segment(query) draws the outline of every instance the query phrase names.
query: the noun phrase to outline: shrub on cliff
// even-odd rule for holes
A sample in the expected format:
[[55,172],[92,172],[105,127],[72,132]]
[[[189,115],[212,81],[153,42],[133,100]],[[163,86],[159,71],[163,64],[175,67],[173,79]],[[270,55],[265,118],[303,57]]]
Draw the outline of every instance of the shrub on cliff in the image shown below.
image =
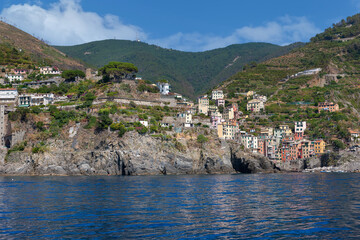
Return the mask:
[[119,137],[121,137],[125,134],[127,130],[123,123],[112,123],[110,126],[111,130],[114,131],[119,131]]
[[95,116],[88,116],[87,118],[88,122],[84,127],[84,129],[90,129],[96,126],[97,120]]
[[38,143],[35,147],[32,148],[32,153],[44,153],[46,150],[46,146],[44,142],[42,142]]
[[104,112],[100,112],[100,115],[98,119],[97,126],[100,129],[105,129],[109,127],[112,123],[113,122],[111,118],[109,116],[109,112],[107,111],[102,111]]
[[44,122],[40,121],[38,123],[37,121],[35,125],[38,130],[41,131],[41,132],[46,130],[44,126]]
[[14,146],[8,150],[7,154],[9,155],[9,154],[13,152],[24,151],[25,147],[27,146],[27,142],[25,141],[20,143],[19,143]]
[[199,136],[198,134],[197,141],[197,142],[202,144],[208,141],[208,138],[203,135],[204,134],[200,134]]

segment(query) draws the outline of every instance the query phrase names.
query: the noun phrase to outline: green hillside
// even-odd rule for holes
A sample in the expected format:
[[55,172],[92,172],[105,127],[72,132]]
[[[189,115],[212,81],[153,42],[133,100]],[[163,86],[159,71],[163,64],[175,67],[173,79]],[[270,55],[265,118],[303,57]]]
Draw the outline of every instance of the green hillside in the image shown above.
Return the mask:
[[232,45],[225,48],[202,52],[185,52],[169,49],[165,49],[157,46],[135,41],[117,40],[105,40],[74,46],[55,46],[56,48],[70,56],[82,60],[87,63],[96,67],[101,67],[111,61],[129,62],[135,64],[139,69],[138,75],[146,79],[154,82],[160,79],[167,79],[172,84],[173,90],[192,97],[205,92],[209,89],[217,85],[240,70],[244,64],[254,61],[260,62],[271,58],[285,54],[295,47],[302,45],[299,43],[284,47],[266,43],[253,43]]
[[85,68],[83,64],[67,56],[63,53],[40,40],[17,28],[4,22],[0,21],[0,65],[11,65],[16,67],[34,65],[54,65],[59,67],[62,69],[83,69]]
[[[241,102],[241,106],[246,106],[246,99],[242,98],[240,94],[251,90],[268,97],[266,105],[266,112],[273,115],[266,124],[275,125],[293,121],[307,121],[310,125],[307,133],[310,137],[328,140],[335,138],[349,139],[348,128],[359,129],[360,125],[360,50],[360,16],[359,14],[344,20],[314,37],[311,42],[300,48],[295,49],[286,55],[271,59],[259,64],[248,65],[244,71],[237,73],[222,83],[220,87],[232,100]],[[317,112],[318,102],[330,101],[339,104],[341,111],[332,113]],[[287,77],[305,70],[315,69],[322,68],[319,73],[311,75],[303,75],[289,78]]]

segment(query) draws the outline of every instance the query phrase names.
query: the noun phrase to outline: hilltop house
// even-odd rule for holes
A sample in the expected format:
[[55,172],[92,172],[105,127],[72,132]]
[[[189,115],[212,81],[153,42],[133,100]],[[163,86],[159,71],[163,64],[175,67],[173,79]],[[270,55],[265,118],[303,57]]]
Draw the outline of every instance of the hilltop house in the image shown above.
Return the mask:
[[170,92],[170,84],[167,82],[163,81],[159,81],[158,83],[157,81],[157,85],[159,89],[161,94],[164,95],[168,95]]
[[17,75],[18,74],[25,75],[29,72],[28,71],[27,69],[13,69],[12,72]]
[[318,105],[318,111],[325,111],[334,112],[339,111],[339,105],[332,102],[320,102]]
[[54,101],[54,94],[50,93],[52,94],[23,94],[19,95],[18,100],[18,106],[22,107],[26,107],[35,106],[52,104]]
[[8,74],[5,76],[9,81],[10,83],[16,81],[22,81],[24,80],[24,76],[19,74],[14,75],[12,74]]
[[247,111],[249,111],[257,113],[261,111],[262,110],[264,110],[264,102],[260,100],[254,99],[250,100],[247,104]]
[[45,67],[40,67],[40,74],[49,75],[60,75],[61,73],[61,71],[56,67],[51,67],[47,66]]
[[222,90],[216,90],[212,91],[212,100],[224,99],[224,95]]
[[350,133],[351,141],[357,143],[359,140],[360,135],[360,131],[358,130],[356,130],[348,129],[349,133]]

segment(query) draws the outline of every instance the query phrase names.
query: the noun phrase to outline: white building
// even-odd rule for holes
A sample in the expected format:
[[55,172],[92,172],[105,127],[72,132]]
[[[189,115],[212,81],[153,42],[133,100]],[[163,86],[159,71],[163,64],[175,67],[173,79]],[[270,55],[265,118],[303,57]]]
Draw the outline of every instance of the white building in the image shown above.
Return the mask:
[[168,95],[170,91],[170,86],[168,82],[157,82],[157,85],[159,89],[161,94],[164,95]]
[[146,120],[142,120],[138,121],[141,122],[139,123],[146,127],[150,126],[149,125],[148,121]]
[[1,89],[0,90],[0,103],[15,103],[17,99],[18,95],[18,93],[17,89],[13,88],[5,88]]
[[10,83],[16,81],[22,81],[24,80],[24,76],[19,74],[14,75],[10,74],[8,75],[6,75],[6,79],[7,77]]
[[24,107],[37,106],[44,105],[48,105],[53,103],[55,99],[54,94],[20,94],[18,98],[18,106]]
[[46,66],[48,67],[40,67],[40,74],[49,75],[47,74],[52,75],[60,75],[61,73],[61,71],[56,67],[50,67]]
[[295,133],[301,133],[305,132],[306,128],[306,121],[302,121],[304,122],[295,122]]
[[185,123],[192,123],[192,114],[188,111],[187,113],[186,111],[185,118]]
[[264,102],[264,104],[267,100],[267,97],[262,95],[255,94],[253,97],[253,99],[256,99]]
[[240,136],[240,141],[246,149],[258,149],[258,139],[257,137],[250,134],[244,134]]
[[216,90],[212,91],[212,100],[224,99],[224,95],[222,90]]
[[257,112],[261,112],[259,111],[264,110],[264,102],[260,100],[254,99],[252,100],[250,100],[247,104],[247,111]]

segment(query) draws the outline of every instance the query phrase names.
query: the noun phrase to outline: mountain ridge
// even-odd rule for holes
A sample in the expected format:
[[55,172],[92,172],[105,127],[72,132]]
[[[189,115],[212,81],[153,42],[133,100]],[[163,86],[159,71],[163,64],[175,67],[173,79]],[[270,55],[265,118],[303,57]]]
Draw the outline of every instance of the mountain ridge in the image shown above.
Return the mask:
[[168,79],[174,90],[190,97],[194,97],[205,92],[218,84],[242,69],[245,64],[253,61],[260,62],[286,53],[302,44],[299,43],[283,47],[274,44],[264,43],[257,43],[235,44],[222,48],[200,52],[184,52],[177,50],[167,49],[141,42],[125,40],[114,40],[110,39],[71,46],[53,46],[56,48],[74,58],[79,59],[87,63],[96,67],[100,67],[111,61],[131,62],[139,68],[139,75],[154,82],[162,78]]

